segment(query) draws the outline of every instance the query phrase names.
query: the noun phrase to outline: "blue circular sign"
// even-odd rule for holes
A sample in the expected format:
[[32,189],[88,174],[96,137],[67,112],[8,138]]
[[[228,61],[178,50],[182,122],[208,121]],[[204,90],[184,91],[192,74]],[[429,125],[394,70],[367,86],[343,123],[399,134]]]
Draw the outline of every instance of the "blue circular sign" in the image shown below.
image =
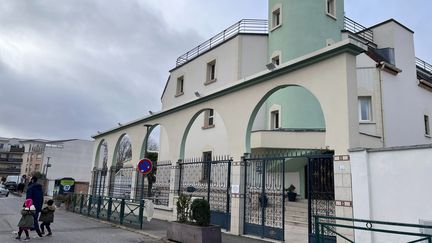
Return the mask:
[[137,170],[144,175],[150,174],[153,168],[153,164],[151,160],[145,158],[139,161],[137,166]]

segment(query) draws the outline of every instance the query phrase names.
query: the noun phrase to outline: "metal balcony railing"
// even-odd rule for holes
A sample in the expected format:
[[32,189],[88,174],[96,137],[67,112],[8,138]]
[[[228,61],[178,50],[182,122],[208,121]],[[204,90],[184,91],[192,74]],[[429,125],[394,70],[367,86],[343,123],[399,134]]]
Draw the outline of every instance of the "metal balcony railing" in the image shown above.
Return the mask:
[[357,35],[358,36],[363,38],[370,42],[373,42],[374,37],[373,35],[373,31],[360,24],[349,18],[345,16],[344,19],[344,29],[349,31]]
[[428,72],[432,75],[432,65],[416,57],[416,65],[417,67],[422,69]]
[[222,43],[234,37],[239,34],[243,33],[254,34],[268,34],[268,20],[248,19],[243,19],[221,32],[194,48],[179,57],[176,62],[176,67],[180,66],[186,63],[196,57],[208,51]]

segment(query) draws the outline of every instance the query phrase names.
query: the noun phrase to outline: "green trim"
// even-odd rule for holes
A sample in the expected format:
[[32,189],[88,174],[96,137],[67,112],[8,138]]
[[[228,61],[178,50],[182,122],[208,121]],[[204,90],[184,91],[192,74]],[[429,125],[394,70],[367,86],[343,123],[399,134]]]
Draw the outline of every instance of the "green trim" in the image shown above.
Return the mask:
[[187,126],[184,131],[181,143],[180,150],[179,158],[180,160],[184,160],[185,147],[186,143],[187,136],[189,132],[191,127],[195,121],[198,116],[203,112],[207,110],[209,110],[209,108],[205,108],[207,109],[202,109],[196,113],[194,115],[189,122]]
[[143,118],[120,127],[92,136],[95,139],[123,130],[127,128],[163,117],[168,115],[194,106],[217,98],[243,89],[272,79],[292,72],[297,70],[333,57],[343,53],[348,53],[353,55],[357,55],[365,51],[364,49],[352,43],[348,43],[312,57],[300,61],[288,66],[279,68],[262,75],[240,83],[231,87],[198,99],[148,117]]

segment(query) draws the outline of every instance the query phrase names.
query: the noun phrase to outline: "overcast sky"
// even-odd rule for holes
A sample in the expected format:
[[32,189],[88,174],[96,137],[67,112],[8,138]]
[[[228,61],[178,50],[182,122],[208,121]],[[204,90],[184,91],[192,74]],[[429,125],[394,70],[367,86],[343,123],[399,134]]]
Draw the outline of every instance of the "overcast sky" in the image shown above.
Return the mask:
[[[41,138],[51,139],[78,138],[88,139],[97,132],[117,126],[118,122],[124,123],[147,115],[149,110],[160,110],[160,97],[169,74],[168,70],[174,67],[176,58],[242,18],[267,18],[267,0],[221,0],[213,1],[191,0],[47,0],[1,0],[0,7],[0,137]],[[345,10],[347,16],[366,26],[393,18],[415,31],[416,55],[432,64],[432,27],[430,16],[432,0],[362,0],[345,0]]]

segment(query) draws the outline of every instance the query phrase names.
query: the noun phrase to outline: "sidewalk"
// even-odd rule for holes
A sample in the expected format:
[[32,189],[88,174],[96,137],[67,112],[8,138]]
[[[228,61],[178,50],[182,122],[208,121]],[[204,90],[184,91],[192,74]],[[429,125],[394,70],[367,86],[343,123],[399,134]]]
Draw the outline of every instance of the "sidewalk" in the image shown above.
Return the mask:
[[[156,219],[152,219],[150,222],[146,221],[144,222],[142,231],[141,229],[131,228],[116,224],[110,222],[97,219],[91,217],[87,217],[89,218],[99,222],[102,222],[111,225],[116,226],[123,229],[137,233],[153,238],[156,240],[160,240],[164,242],[171,242],[166,237],[166,231],[169,226],[169,221],[162,220]],[[253,238],[242,236],[234,235],[227,233],[222,233],[222,243],[260,243],[277,242],[281,241],[276,241],[264,240]],[[71,212],[67,212],[67,213],[75,214]],[[81,216],[86,217],[88,216]]]

